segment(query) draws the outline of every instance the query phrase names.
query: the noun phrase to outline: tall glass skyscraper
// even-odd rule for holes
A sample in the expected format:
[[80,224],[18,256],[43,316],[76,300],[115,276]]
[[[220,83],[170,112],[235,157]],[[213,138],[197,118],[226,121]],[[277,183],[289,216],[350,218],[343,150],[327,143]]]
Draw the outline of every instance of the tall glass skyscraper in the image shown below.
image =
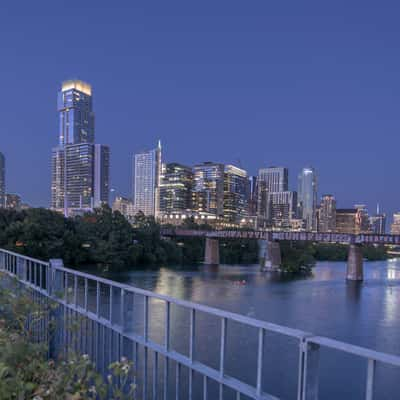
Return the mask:
[[144,151],[134,155],[134,203],[136,211],[141,211],[146,215],[150,215],[157,216],[159,212],[159,195],[161,172],[161,144],[159,140],[157,148],[149,151]]
[[194,166],[194,183],[193,198],[194,210],[195,212],[208,214],[218,218],[223,216],[224,208],[224,165],[222,164],[210,162],[206,162]]
[[6,192],[5,181],[5,158],[4,154],[0,152],[0,207],[5,207]]
[[271,204],[269,202],[273,197],[269,197],[269,193],[288,192],[288,168],[284,167],[270,167],[260,169],[257,181],[258,191],[258,201],[257,210],[258,224],[261,228],[271,224],[270,215]]
[[165,215],[169,215],[179,213],[186,213],[191,211],[192,207],[192,198],[193,176],[192,168],[176,163],[168,163],[163,170],[160,188],[160,212]]
[[224,220],[229,223],[240,224],[242,220],[248,216],[250,192],[250,183],[246,171],[233,165],[225,165],[224,186]]
[[306,231],[312,231],[316,230],[316,219],[317,197],[317,177],[314,168],[303,168],[298,177],[298,208],[299,216],[303,219]]
[[108,146],[95,144],[94,129],[94,118],[92,92],[91,85],[78,80],[71,80],[63,83],[58,96],[59,128],[59,146],[53,149],[52,156],[52,209],[64,212],[65,216],[93,209],[109,201],[109,162],[110,152]]

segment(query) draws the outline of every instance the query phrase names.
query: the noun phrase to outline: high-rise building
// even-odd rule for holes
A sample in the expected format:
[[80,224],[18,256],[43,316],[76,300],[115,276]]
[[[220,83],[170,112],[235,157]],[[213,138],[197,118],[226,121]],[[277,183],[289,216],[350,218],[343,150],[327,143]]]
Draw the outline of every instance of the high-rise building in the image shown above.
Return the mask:
[[103,204],[108,204],[110,191],[109,182],[110,160],[110,148],[107,146],[99,144],[95,144],[94,147],[94,206],[99,207]]
[[71,144],[94,143],[94,117],[92,101],[92,89],[90,84],[77,80],[70,80],[63,82],[61,91],[58,94],[59,129],[59,146],[65,146]]
[[146,215],[150,215],[157,216],[159,211],[159,194],[161,175],[162,162],[161,159],[161,144],[159,140],[157,148],[149,151],[144,151],[134,155],[134,204],[137,211],[141,211]]
[[297,199],[297,193],[292,191],[283,191],[279,192],[269,192],[267,201],[269,208],[267,217],[271,227],[278,230],[287,230],[291,228],[292,220],[296,219]]
[[135,215],[135,211],[134,205],[132,200],[121,196],[117,196],[114,201],[112,205],[112,210],[115,211],[119,211],[123,216],[129,220],[133,219]]
[[224,197],[223,210],[224,220],[229,223],[236,224],[240,224],[248,215],[248,208],[250,192],[250,183],[248,179],[246,171],[233,165],[226,165],[224,171]]
[[5,158],[4,154],[0,152],[0,208],[5,207],[5,196],[6,192],[5,175],[5,168],[6,170],[5,162]]
[[248,212],[249,216],[255,217],[257,215],[258,195],[258,188],[257,177],[255,176],[250,176],[249,179],[249,199]]
[[370,233],[369,219],[368,215],[365,210],[364,206],[360,206],[356,205],[354,209],[336,209],[336,232],[341,233],[355,234],[366,233]]
[[319,232],[336,232],[336,200],[333,195],[327,194],[322,197],[319,210],[318,227]]
[[317,178],[315,170],[312,168],[303,168],[298,177],[298,208],[299,216],[304,220],[305,226],[306,231],[313,231],[317,229],[316,222],[317,196]]
[[265,182],[265,189],[269,192],[281,192],[288,191],[288,168],[284,167],[270,167],[264,168],[259,170],[258,180]]
[[210,162],[204,162],[193,167],[194,175],[193,200],[193,208],[195,212],[207,214],[211,215],[217,218],[223,217],[224,195],[224,165],[222,164]]
[[386,232],[386,214],[380,212],[379,205],[377,207],[376,213],[375,215],[370,217],[370,221],[371,229],[372,233],[379,234],[385,234]]
[[258,192],[258,201],[257,208],[258,224],[261,228],[271,224],[271,222],[268,218],[268,214],[271,207],[268,203],[268,193],[284,192],[288,191],[288,169],[285,167],[271,167],[260,169],[257,180]]
[[163,169],[160,186],[160,214],[167,215],[185,213],[190,212],[192,208],[192,190],[194,181],[192,168],[176,163],[167,163]]
[[5,198],[5,206],[6,208],[11,210],[20,211],[21,209],[21,198],[19,195],[15,194],[6,194]]
[[51,187],[52,197],[51,208],[63,212],[66,216],[87,211],[108,203],[109,199],[109,183],[110,151],[108,146],[94,144],[94,116],[92,102],[92,90],[90,84],[77,80],[70,80],[63,83],[58,95],[59,129],[59,145],[52,150],[52,183]]
[[391,227],[391,234],[393,234],[400,235],[400,212],[398,212],[393,214],[393,221]]

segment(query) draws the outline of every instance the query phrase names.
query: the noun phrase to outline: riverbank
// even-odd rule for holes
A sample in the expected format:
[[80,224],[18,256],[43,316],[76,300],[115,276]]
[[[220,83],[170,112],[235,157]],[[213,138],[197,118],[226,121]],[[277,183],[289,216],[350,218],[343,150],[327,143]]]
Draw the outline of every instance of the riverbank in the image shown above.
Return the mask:
[[[160,233],[160,226],[153,218],[138,214],[132,226],[119,212],[113,212],[109,207],[105,206],[81,217],[67,218],[60,214],[41,208],[18,211],[0,209],[0,247],[43,260],[54,258],[62,258],[65,264],[77,268],[93,265],[118,271],[156,266],[190,265],[202,263],[204,256],[204,238],[184,238],[164,239]],[[337,244],[318,244],[303,242],[281,242],[282,270],[290,274],[309,273],[317,261],[346,261],[348,246]],[[253,264],[258,262],[259,249],[257,240],[245,239],[220,240],[220,261],[224,264]],[[383,260],[388,258],[385,247],[363,246],[364,257],[369,260]],[[189,220],[183,226],[190,229],[211,229],[207,226],[200,226]]]

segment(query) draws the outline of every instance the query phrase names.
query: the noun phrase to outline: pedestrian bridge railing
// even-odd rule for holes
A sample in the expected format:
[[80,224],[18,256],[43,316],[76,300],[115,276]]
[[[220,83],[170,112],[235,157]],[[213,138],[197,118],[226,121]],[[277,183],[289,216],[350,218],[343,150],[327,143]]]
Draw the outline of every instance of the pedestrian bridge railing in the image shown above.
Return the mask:
[[[58,328],[54,338],[49,338],[47,320],[37,326],[36,336],[49,341],[50,354],[67,355],[70,350],[88,354],[100,372],[105,373],[110,363],[124,356],[133,361],[136,369],[137,398],[148,399],[250,399],[264,400],[281,398],[276,394],[269,393],[264,367],[268,352],[266,346],[266,334],[272,334],[289,338],[296,343],[295,358],[297,358],[295,375],[297,400],[315,400],[319,398],[319,373],[321,366],[320,352],[325,347],[365,360],[366,368],[364,394],[366,400],[374,400],[377,363],[400,368],[400,357],[371,350],[241,315],[159,294],[99,277],[94,275],[65,268],[60,260],[45,262],[0,249],[0,271],[4,272],[5,280],[7,276],[15,277],[21,285],[32,291],[34,301],[41,302],[50,300],[56,302],[60,307]],[[256,331],[255,349],[234,347],[238,360],[243,352],[253,352],[256,360],[255,366],[250,373],[253,377],[250,383],[231,375],[226,364],[227,356],[227,335],[232,324],[240,324]],[[208,338],[217,346],[218,365],[212,365],[200,359],[201,351],[197,348],[199,336],[196,324],[205,315],[213,318],[213,330],[219,333]],[[187,323],[178,334],[188,339],[188,352],[179,351],[172,346],[174,322],[171,316],[173,307],[178,307],[188,313]],[[162,332],[157,341],[150,335],[149,328],[156,323],[158,332]],[[67,328],[72,325],[78,326],[74,331]]]

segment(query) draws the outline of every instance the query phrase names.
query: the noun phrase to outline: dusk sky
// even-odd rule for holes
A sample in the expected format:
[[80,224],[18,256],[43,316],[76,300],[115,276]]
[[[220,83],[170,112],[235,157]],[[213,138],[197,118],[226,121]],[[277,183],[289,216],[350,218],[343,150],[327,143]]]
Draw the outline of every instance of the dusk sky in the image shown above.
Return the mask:
[[289,167],[290,187],[296,189],[298,172],[304,166],[315,166],[319,176],[319,194],[332,193],[338,198],[338,207],[350,207],[357,203],[366,203],[372,212],[379,200],[384,211],[391,213],[400,209],[400,3],[396,1],[196,1],[3,1],[0,6],[0,140],[0,149],[7,157],[7,191],[21,194],[24,201],[36,206],[49,206],[51,148],[57,144],[58,120],[56,105],[57,93],[63,80],[79,78],[93,85],[96,120],[96,142],[111,145],[111,185],[118,194],[131,195],[132,155],[139,150],[155,147],[158,139],[162,139],[164,161],[175,161],[190,165],[204,161],[215,161],[238,164],[255,175],[260,167],[280,165]]

